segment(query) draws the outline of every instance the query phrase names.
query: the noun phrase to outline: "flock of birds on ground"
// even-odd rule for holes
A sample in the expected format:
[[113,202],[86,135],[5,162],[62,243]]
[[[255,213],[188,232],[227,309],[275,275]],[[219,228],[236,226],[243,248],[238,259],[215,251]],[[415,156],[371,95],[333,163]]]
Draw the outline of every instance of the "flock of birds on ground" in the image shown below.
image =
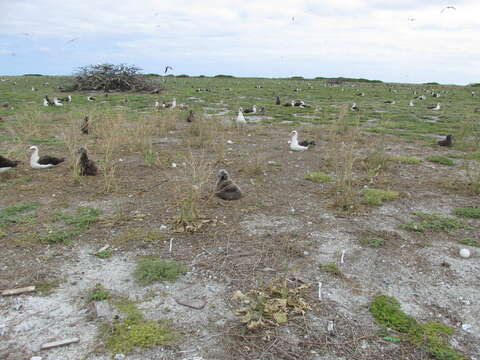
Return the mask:
[[[218,170],[217,179],[216,195],[220,198],[226,200],[236,200],[242,198],[242,193],[239,186],[230,179],[229,173],[224,169]],[[30,159],[30,167],[37,170],[54,168],[64,162],[66,158],[58,158],[46,155],[39,157],[39,149],[36,145],[28,147],[32,152]],[[78,157],[77,162],[80,176],[95,176],[101,173],[93,160],[89,159],[87,151],[85,147],[81,147],[78,151]],[[315,145],[315,141],[311,140],[298,141],[298,132],[295,130],[290,133],[288,142],[290,150],[298,152],[306,151]],[[235,122],[237,127],[241,130],[245,128],[247,124],[244,114],[252,114],[261,113],[265,111],[264,107],[259,108],[255,105],[248,108],[244,108],[240,107]],[[62,106],[66,103],[72,103],[72,98],[71,94],[62,98],[54,97],[52,101],[47,94],[43,99],[43,106]],[[14,160],[10,160],[0,155],[0,174],[16,167],[22,161]],[[276,96],[275,101],[275,105],[282,105],[285,107],[293,107],[306,108],[311,107],[302,100],[292,100],[282,104],[280,97]],[[182,104],[177,105],[176,97],[170,103],[155,101],[154,106],[154,110],[181,108],[187,107]],[[83,135],[90,134],[89,119],[87,115],[81,125],[80,130]],[[438,146],[452,146],[453,142],[453,137],[450,133],[446,138],[437,142]],[[187,122],[191,123],[195,121],[196,117],[194,111],[190,110],[186,119]],[[416,90],[412,90],[416,100],[427,100],[426,95],[418,95]],[[435,98],[439,98],[442,94],[429,90],[424,91]],[[441,104],[437,102],[436,106],[427,106],[429,110],[437,111],[441,109]],[[359,107],[355,102],[350,107],[351,111],[360,111]],[[383,103],[391,105],[396,104],[395,100],[387,100]],[[92,96],[88,96],[87,101],[92,102],[98,101]],[[415,106],[413,98],[409,103],[410,107]],[[197,89],[197,91],[212,91],[209,89]],[[356,94],[358,96],[365,96],[365,93],[361,92]],[[475,92],[471,91],[471,96],[476,96]],[[448,90],[443,90],[442,93],[447,94]],[[33,86],[31,91],[37,91]],[[129,102],[126,97],[123,102]],[[389,89],[392,93],[397,91]],[[297,92],[301,90],[297,88]]]

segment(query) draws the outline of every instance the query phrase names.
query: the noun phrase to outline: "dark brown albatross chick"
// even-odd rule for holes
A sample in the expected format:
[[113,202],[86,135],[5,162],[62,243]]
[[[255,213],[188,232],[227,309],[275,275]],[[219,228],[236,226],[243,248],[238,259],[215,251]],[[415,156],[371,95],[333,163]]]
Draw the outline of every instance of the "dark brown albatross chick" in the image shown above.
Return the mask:
[[81,147],[78,152],[80,154],[79,165],[79,174],[82,176],[94,176],[98,175],[99,171],[94,161],[89,159],[87,153],[86,149],[83,147]]
[[186,121],[190,123],[194,121],[195,120],[195,116],[193,110],[190,110],[188,115]]
[[236,185],[233,181],[229,179],[229,173],[224,169],[220,169],[217,176],[218,178],[216,190],[215,195],[220,198],[224,200],[237,200],[243,197],[241,190],[238,185]]

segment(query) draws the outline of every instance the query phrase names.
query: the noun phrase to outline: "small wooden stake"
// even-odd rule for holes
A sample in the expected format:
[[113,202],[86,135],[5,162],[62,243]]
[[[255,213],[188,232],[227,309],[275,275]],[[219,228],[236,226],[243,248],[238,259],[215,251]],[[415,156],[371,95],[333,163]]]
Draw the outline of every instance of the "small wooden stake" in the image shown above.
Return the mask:
[[71,344],[73,343],[77,343],[81,340],[77,337],[73,338],[71,338],[43,344],[41,347],[42,350],[58,347]]
[[24,293],[31,292],[35,291],[35,286],[30,286],[21,288],[13,289],[7,289],[0,292],[1,295],[3,296],[16,295]]

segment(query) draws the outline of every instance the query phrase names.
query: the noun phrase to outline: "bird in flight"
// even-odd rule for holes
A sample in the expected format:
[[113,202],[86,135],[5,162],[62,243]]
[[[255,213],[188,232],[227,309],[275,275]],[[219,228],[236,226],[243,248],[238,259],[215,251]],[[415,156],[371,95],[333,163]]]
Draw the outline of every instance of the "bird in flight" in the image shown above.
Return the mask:
[[442,13],[447,10],[450,9],[455,10],[457,9],[453,6],[447,6],[441,10],[440,13]]
[[409,19],[407,20],[412,22],[416,20],[415,18],[407,18]]
[[69,40],[65,43],[67,44],[71,43],[79,39],[77,38],[73,38]]
[[171,70],[173,70],[173,67],[169,66],[166,66],[164,73],[168,73],[166,72],[170,69]]

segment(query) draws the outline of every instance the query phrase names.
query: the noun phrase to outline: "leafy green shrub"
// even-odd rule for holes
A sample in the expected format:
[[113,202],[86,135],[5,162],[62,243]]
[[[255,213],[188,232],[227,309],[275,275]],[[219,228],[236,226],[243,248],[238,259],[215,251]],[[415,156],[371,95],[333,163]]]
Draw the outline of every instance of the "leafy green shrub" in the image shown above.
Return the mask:
[[144,285],[147,285],[157,281],[175,281],[180,275],[184,274],[187,270],[186,266],[183,264],[174,260],[164,260],[157,257],[145,257],[138,260],[134,275],[138,282]]
[[465,208],[456,208],[454,211],[454,215],[461,217],[470,218],[476,218],[476,219],[480,218],[480,207],[469,207]]
[[365,204],[372,205],[381,205],[383,202],[396,199],[399,195],[399,193],[394,191],[385,190],[377,189],[365,189],[363,193],[364,198],[363,201]]

